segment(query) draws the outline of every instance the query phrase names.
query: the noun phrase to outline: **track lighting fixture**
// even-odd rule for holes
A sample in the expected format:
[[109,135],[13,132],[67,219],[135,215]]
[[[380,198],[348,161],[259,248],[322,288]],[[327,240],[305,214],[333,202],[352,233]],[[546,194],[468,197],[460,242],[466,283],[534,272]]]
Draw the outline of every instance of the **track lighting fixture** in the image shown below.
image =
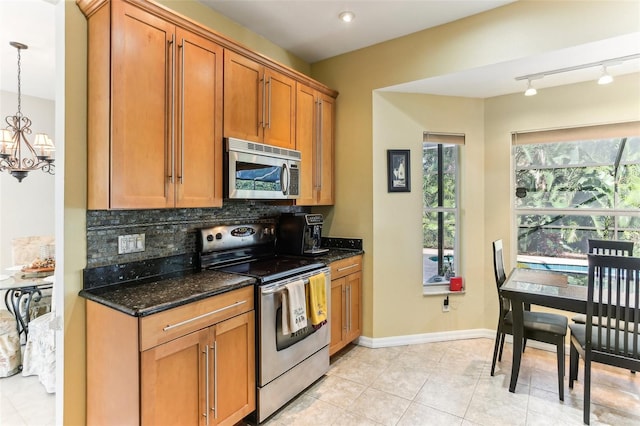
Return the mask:
[[640,58],[640,54],[634,54],[621,57],[613,58],[605,60],[552,70],[516,77],[515,80],[528,80],[527,88],[525,92],[525,96],[531,96],[537,93],[536,89],[531,86],[531,81],[537,79],[541,79],[546,76],[589,68],[596,67],[602,67],[603,72],[597,82],[602,85],[611,83],[613,81],[613,77],[608,72],[607,67],[620,64],[626,61],[632,60]]
[[613,77],[608,73],[606,65],[603,64],[603,72],[601,76],[599,77],[598,82],[599,85],[604,85],[609,84],[613,81]]
[[533,87],[532,86],[531,80],[528,80],[528,85],[526,90],[524,94],[526,95],[524,96],[533,96],[537,94],[537,90]]

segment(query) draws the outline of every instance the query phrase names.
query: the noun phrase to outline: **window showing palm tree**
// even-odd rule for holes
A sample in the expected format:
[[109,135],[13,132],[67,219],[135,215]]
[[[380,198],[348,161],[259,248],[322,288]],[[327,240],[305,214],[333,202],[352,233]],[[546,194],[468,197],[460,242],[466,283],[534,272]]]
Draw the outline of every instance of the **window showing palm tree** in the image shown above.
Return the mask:
[[518,261],[520,266],[573,271],[586,270],[587,239],[627,240],[640,242],[640,136],[620,138],[543,143],[514,146],[515,181],[515,212],[516,216]]

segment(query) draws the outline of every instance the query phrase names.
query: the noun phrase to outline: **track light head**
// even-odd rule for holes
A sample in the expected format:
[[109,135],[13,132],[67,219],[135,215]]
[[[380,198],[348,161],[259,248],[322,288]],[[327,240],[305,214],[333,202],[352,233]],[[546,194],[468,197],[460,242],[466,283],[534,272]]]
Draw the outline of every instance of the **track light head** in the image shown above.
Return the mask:
[[602,74],[597,81],[599,85],[604,85],[609,84],[613,81],[613,77],[609,74],[607,70],[606,65],[603,65],[603,72]]
[[524,93],[525,96],[533,96],[537,94],[537,90],[532,86],[531,80],[528,80],[528,85],[526,90]]

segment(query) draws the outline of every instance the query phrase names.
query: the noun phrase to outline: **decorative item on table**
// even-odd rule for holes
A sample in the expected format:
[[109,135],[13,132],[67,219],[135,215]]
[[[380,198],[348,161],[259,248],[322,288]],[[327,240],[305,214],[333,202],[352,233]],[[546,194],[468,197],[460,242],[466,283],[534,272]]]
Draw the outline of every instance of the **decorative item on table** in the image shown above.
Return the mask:
[[29,264],[24,266],[21,270],[22,274],[22,278],[32,278],[45,277],[51,275],[55,269],[55,259],[50,257],[43,259],[37,258]]

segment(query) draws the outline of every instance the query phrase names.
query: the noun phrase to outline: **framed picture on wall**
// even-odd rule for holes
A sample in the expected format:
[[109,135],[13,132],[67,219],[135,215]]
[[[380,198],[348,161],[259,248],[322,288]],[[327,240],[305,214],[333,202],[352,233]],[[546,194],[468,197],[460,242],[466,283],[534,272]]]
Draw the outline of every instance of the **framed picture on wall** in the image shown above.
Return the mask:
[[388,192],[410,192],[410,150],[387,150],[388,186]]

